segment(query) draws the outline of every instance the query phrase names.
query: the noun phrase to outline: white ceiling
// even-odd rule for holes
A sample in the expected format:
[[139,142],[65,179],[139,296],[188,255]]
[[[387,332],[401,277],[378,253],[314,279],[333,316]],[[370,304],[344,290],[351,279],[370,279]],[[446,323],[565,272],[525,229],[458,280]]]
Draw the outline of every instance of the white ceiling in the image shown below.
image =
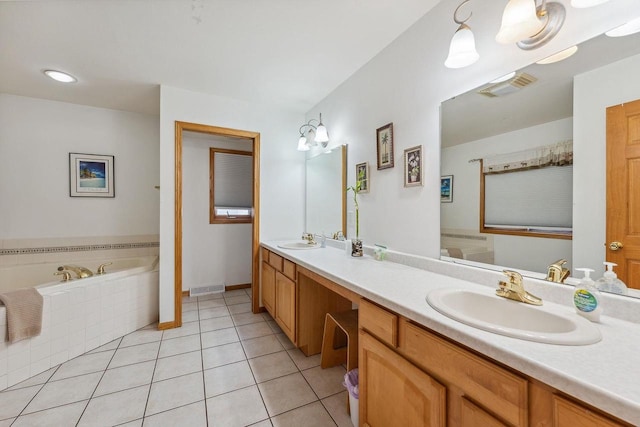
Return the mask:
[[[159,114],[159,84],[306,112],[321,100],[442,0],[230,0],[54,0],[0,1],[0,92],[144,113]],[[64,85],[45,78],[41,71],[49,68],[70,72],[79,79],[78,84]]]

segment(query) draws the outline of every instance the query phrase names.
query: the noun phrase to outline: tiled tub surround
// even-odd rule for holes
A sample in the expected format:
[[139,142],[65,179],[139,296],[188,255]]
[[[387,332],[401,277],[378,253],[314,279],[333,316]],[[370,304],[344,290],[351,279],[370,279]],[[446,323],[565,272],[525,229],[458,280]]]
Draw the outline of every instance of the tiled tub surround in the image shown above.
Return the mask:
[[[604,313],[598,326],[603,336],[602,342],[585,346],[565,346],[536,343],[495,334],[464,325],[439,313],[428,305],[425,298],[429,291],[444,287],[474,290],[481,286],[497,287],[498,280],[502,280],[502,274],[421,257],[397,253],[388,253],[389,259],[397,262],[375,260],[369,255],[359,259],[347,256],[344,250],[331,247],[308,251],[287,250],[278,247],[278,241],[262,243],[266,248],[359,294],[403,316],[527,375],[635,425],[640,425],[640,366],[633,362],[640,351],[640,324],[612,316],[618,310],[625,318],[633,318],[629,313],[640,311],[640,300],[615,296],[605,297]],[[544,299],[545,304],[561,303],[569,314],[575,310],[569,304],[571,287],[543,283],[537,280],[525,279],[525,288]],[[606,303],[613,301],[608,311]]]
[[149,263],[144,266],[84,279],[38,287],[38,291],[43,295],[44,301],[42,334],[36,337],[11,344],[6,341],[6,308],[0,305],[0,391],[66,361],[158,320],[158,275],[156,257],[149,257]]

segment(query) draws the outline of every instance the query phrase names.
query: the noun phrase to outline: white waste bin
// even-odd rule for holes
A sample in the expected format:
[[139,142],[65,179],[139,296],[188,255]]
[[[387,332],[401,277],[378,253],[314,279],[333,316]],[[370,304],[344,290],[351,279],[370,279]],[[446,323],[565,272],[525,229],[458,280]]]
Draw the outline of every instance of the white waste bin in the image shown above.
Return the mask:
[[343,385],[347,388],[349,395],[349,400],[351,420],[354,427],[359,427],[359,399],[358,376],[358,369],[356,368],[346,373],[344,377],[344,381]]

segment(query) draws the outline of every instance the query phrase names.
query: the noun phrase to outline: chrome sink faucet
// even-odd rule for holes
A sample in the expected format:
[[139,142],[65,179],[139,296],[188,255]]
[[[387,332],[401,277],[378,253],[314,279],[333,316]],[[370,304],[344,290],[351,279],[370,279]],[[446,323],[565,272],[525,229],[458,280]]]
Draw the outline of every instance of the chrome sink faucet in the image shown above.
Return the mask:
[[87,268],[81,266],[71,265],[62,265],[64,266],[59,266],[57,270],[60,271],[69,270],[67,271],[72,271],[76,274],[78,279],[85,278],[93,276],[93,273]]
[[508,282],[503,281],[499,281],[499,287],[496,291],[496,295],[509,299],[533,305],[542,305],[542,299],[535,296],[527,292],[524,288],[522,275],[516,271],[508,270],[503,270],[503,273],[509,278]]

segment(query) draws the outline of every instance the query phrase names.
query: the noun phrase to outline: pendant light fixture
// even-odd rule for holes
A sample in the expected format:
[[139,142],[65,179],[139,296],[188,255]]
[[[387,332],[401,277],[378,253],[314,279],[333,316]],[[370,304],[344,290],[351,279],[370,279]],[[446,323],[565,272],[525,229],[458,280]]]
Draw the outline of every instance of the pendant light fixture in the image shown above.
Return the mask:
[[454,22],[459,25],[450,43],[449,53],[444,65],[449,68],[462,68],[470,65],[474,63],[479,59],[479,55],[476,49],[474,36],[470,28],[466,23],[472,15],[472,12],[465,20],[458,20],[457,15],[460,8],[471,0],[465,0],[454,10]]
[[541,5],[537,6],[536,0],[509,0],[503,12],[501,28],[496,36],[496,41],[503,44],[516,43],[522,50],[530,50],[538,48],[549,42],[559,31],[563,27],[566,11],[562,3],[542,1]]
[[628,22],[627,23],[605,33],[608,37],[621,37],[626,36],[640,32],[640,16]]
[[[298,151],[308,151],[313,146],[320,144],[323,148],[327,147],[329,139],[328,132],[322,121],[322,116],[320,112],[319,120],[311,119],[306,123],[302,125],[299,129],[300,134],[297,147]],[[313,142],[309,142],[310,136],[313,136]],[[317,122],[317,124],[313,124],[313,122]]]

